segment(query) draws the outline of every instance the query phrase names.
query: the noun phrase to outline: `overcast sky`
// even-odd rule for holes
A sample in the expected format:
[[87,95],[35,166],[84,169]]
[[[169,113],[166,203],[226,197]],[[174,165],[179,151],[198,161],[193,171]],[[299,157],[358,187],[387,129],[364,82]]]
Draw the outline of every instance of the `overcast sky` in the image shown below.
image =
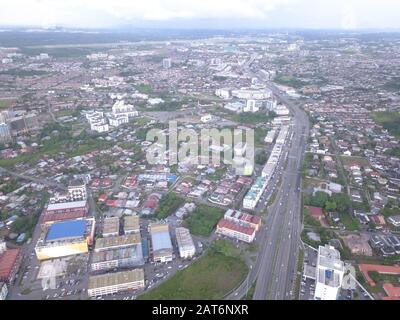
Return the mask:
[[396,0],[0,0],[0,24],[12,26],[39,26],[43,27],[58,26],[90,28],[103,28],[127,26],[211,28],[310,28],[363,29],[367,28],[378,29],[395,28],[400,30],[400,1]]

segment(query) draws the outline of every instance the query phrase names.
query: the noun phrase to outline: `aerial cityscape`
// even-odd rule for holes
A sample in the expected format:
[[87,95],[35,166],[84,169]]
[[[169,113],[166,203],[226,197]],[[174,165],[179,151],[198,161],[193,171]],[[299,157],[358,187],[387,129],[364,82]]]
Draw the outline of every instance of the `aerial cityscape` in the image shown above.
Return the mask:
[[[0,31],[0,300],[224,300],[245,302],[251,300],[400,300],[400,32],[378,30],[379,26],[355,25],[356,17],[345,15],[338,30],[332,25],[278,28],[259,24],[249,29],[201,27],[164,28],[164,17],[148,29],[149,18],[143,26],[127,27],[129,19],[116,28],[70,24],[59,18],[58,8],[45,14],[55,16],[44,26],[30,20],[12,23],[4,18]],[[270,1],[275,9],[265,9],[265,15],[279,9],[278,1]],[[203,20],[208,11],[194,18]]]

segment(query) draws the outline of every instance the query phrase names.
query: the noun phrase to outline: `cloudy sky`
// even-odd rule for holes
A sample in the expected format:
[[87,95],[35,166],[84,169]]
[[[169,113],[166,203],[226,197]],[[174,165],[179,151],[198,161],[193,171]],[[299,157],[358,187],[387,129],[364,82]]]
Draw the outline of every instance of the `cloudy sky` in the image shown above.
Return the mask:
[[58,26],[90,28],[106,28],[123,26],[213,28],[318,28],[351,29],[367,28],[378,29],[395,28],[400,30],[400,1],[396,0],[0,0],[0,25],[17,26],[39,26],[43,27]]

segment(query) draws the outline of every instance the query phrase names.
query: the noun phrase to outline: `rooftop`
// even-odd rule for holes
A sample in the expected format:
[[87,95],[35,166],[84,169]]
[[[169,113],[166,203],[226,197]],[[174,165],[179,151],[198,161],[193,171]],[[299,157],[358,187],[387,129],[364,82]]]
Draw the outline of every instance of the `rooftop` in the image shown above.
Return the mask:
[[72,220],[72,221],[68,221],[56,223],[50,226],[49,230],[46,237],[46,241],[52,241],[68,239],[79,238],[84,236],[86,229],[87,220]]
[[130,231],[139,230],[140,227],[139,222],[139,216],[127,216],[125,217],[124,218],[124,228],[125,232]]
[[72,209],[77,208],[81,208],[86,206],[86,201],[76,201],[72,202],[68,202],[60,203],[49,204],[47,208],[47,211],[59,210]]
[[106,249],[116,247],[123,246],[127,246],[137,244],[141,242],[141,239],[140,234],[128,234],[130,235],[115,236],[104,238],[100,238],[96,240],[96,244],[95,251],[104,250],[108,250]]
[[134,269],[136,270],[122,272],[112,273],[96,276],[91,276],[89,279],[88,290],[93,289],[106,287],[124,284],[140,281],[144,281],[144,269]]
[[255,233],[255,229],[254,228],[242,226],[238,224],[232,222],[225,219],[221,219],[218,224],[217,227],[219,228],[223,228],[228,229],[244,234],[251,236]]
[[106,218],[104,219],[103,230],[103,235],[106,234],[115,233],[119,233],[119,218],[117,217],[109,217],[111,218]]
[[20,253],[21,249],[17,248],[19,249],[8,249],[1,254],[0,257],[0,280],[3,281],[8,281],[9,278]]

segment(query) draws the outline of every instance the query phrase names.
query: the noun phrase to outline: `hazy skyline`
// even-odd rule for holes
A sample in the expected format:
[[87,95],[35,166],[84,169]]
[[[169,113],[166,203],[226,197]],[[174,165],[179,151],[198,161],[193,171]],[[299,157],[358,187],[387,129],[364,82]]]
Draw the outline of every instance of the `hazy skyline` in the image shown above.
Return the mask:
[[400,29],[400,21],[398,17],[400,10],[400,3],[395,0],[341,0],[331,1],[309,0],[149,0],[145,1],[127,0],[71,0],[65,1],[43,0],[18,0],[8,1],[0,0],[1,7],[0,16],[0,24],[11,26],[29,26],[48,27],[57,26],[87,28],[116,28],[124,26],[149,27],[229,28],[316,28],[320,29],[329,28],[349,30],[354,29]]

